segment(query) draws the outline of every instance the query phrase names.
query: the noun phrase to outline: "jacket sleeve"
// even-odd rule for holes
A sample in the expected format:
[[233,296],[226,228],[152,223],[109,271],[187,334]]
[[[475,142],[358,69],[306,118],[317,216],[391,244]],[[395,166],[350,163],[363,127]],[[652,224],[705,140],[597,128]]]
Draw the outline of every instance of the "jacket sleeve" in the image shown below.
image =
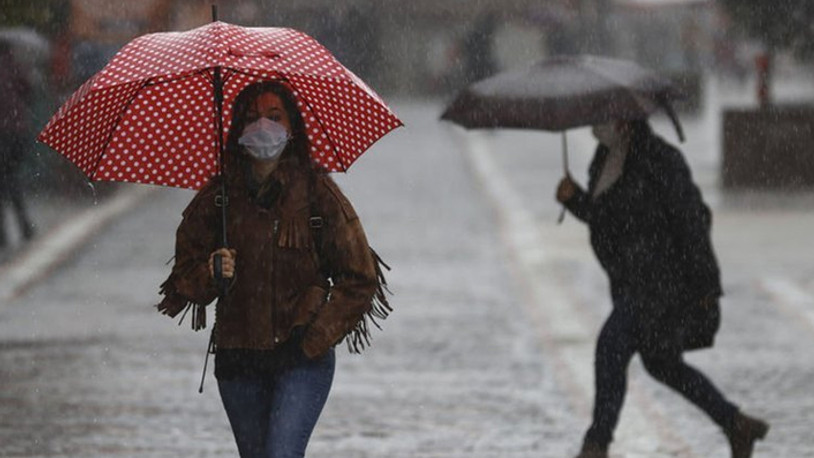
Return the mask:
[[564,205],[575,217],[588,224],[591,223],[593,212],[593,201],[591,194],[599,175],[601,165],[607,154],[607,150],[603,145],[598,145],[594,153],[588,172],[588,189],[584,190],[578,186],[575,194]]
[[[214,206],[214,186],[208,186],[201,190],[183,212],[183,218],[176,232],[175,260],[170,277],[160,286],[160,294],[165,297],[157,306],[158,310],[164,314],[174,317],[188,306],[203,306],[212,302],[217,296],[217,289],[209,276],[208,265],[209,254],[215,249],[216,241],[217,213]],[[196,324],[193,319],[193,328],[197,329],[205,327],[205,322]]]
[[302,345],[306,356],[313,358],[326,352],[364,322],[366,313],[370,312],[373,307],[373,300],[377,287],[377,272],[376,261],[370,249],[360,221],[349,201],[330,178],[326,176],[320,176],[315,187],[318,205],[324,221],[319,251],[323,266],[329,273],[332,283],[327,302],[319,311],[305,332]]
[[659,183],[659,191],[679,252],[681,261],[684,265],[682,270],[693,294],[692,300],[700,300],[706,297],[723,295],[720,283],[720,272],[711,241],[711,212],[704,202],[700,191],[693,181],[690,170],[681,152],[665,143],[657,151],[647,151],[659,159],[650,162]]

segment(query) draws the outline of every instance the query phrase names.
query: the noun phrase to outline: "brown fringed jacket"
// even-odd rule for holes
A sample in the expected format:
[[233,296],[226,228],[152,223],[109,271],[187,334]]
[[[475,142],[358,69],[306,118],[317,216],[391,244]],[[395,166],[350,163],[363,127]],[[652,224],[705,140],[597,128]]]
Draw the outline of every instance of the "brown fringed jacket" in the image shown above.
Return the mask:
[[[369,343],[367,319],[385,318],[391,310],[384,295],[385,282],[379,267],[380,259],[369,247],[361,224],[352,206],[333,181],[325,174],[309,175],[292,164],[283,162],[271,175],[272,183],[277,183],[275,194],[264,207],[249,189],[243,174],[238,173],[230,179],[228,188],[227,227],[230,248],[236,250],[235,275],[225,300],[219,300],[216,309],[215,344],[218,349],[272,350],[286,341],[294,328],[304,329],[302,347],[305,355],[312,358],[323,354],[347,336],[349,348],[357,352]],[[172,317],[192,308],[192,327],[197,330],[206,327],[204,307],[217,297],[217,289],[208,272],[209,255],[220,246],[220,208],[215,204],[220,182],[213,180],[197,194],[185,210],[176,237],[175,264],[169,277],[161,286],[162,302],[157,306],[160,311]]]

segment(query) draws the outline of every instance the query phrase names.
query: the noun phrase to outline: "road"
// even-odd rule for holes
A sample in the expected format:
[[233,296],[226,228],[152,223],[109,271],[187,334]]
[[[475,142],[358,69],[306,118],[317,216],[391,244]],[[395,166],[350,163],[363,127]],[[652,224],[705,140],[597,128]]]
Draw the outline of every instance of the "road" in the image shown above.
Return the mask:
[[[606,281],[589,248],[585,228],[568,216],[560,226],[552,192],[561,173],[559,135],[532,132],[466,132],[438,121],[440,102],[395,102],[394,106],[407,125],[379,142],[339,182],[356,206],[372,244],[393,269],[388,275],[396,311],[374,337],[374,347],[359,357],[340,349],[334,389],[309,447],[309,457],[392,457],[495,458],[568,457],[575,454],[589,419],[592,391],[592,352],[595,335],[610,308]],[[197,390],[208,333],[196,333],[154,312],[159,283],[167,276],[179,214],[193,194],[188,191],[149,188],[122,192],[130,200],[115,210],[102,203],[82,216],[56,225],[42,245],[21,249],[0,271],[0,456],[8,457],[109,456],[156,457],[196,456],[219,457],[237,456],[211,372],[202,395]],[[807,242],[814,224],[814,200],[810,195],[730,194],[717,189],[716,123],[707,113],[686,122],[688,143],[681,145],[715,214],[713,235],[724,277],[723,324],[715,349],[688,354],[687,359],[707,373],[734,402],[773,423],[769,438],[758,445],[756,457],[814,457],[810,414],[814,405],[814,280]],[[612,457],[728,457],[725,439],[699,411],[649,378],[636,359],[631,367],[630,393],[612,451]],[[572,174],[581,181],[594,144],[587,131],[569,132]],[[53,254],[45,264],[28,264],[34,251]],[[655,126],[669,141],[676,141],[666,122],[657,118]],[[61,230],[79,221],[87,221],[73,237]],[[68,238],[61,245],[54,241],[58,233]]]

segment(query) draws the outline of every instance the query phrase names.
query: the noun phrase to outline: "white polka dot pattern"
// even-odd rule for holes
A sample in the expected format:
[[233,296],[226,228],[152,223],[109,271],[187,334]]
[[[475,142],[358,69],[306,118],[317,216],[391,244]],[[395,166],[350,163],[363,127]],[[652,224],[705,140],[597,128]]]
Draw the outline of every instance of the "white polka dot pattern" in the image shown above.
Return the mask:
[[91,180],[135,182],[198,189],[219,171],[214,116],[213,68],[222,66],[224,79],[224,137],[231,122],[231,105],[238,93],[249,84],[263,80],[283,80],[293,88],[312,146],[312,157],[317,165],[329,171],[345,171],[363,152],[384,135],[402,124],[376,93],[332,56],[328,50],[306,34],[287,28],[245,28],[221,22],[212,23],[186,32],[159,33],[142,36],[129,43],[98,73],[76,91],[47,124],[38,138],[76,164]]

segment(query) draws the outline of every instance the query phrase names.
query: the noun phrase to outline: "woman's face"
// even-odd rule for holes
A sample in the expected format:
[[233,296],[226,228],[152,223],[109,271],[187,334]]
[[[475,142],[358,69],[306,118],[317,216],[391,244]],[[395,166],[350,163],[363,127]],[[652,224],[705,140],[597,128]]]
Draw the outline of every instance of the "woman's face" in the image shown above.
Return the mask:
[[253,103],[249,104],[246,114],[246,120],[245,124],[247,125],[263,117],[276,122],[284,126],[289,135],[291,135],[291,125],[289,116],[281,98],[272,92],[266,92],[257,96]]

